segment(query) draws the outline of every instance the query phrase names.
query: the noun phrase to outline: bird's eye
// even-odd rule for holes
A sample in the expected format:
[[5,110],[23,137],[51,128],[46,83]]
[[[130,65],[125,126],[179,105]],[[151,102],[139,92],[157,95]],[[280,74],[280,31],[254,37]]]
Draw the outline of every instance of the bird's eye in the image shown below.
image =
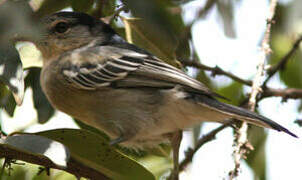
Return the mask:
[[57,23],[55,27],[55,31],[59,33],[65,33],[69,28],[69,27],[68,23],[64,22],[61,22]]

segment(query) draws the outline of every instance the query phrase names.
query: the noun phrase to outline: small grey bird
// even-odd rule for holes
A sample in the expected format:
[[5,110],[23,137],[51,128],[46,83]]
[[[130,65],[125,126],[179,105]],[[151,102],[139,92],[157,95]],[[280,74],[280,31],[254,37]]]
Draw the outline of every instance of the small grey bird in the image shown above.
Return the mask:
[[58,12],[44,19],[44,23],[46,27],[46,33],[40,41],[35,43],[42,53],[44,61],[41,77],[42,87],[48,99],[54,107],[84,122],[105,132],[112,139],[111,144],[121,143],[123,145],[134,148],[152,147],[164,142],[168,142],[171,134],[180,130],[188,128],[205,121],[220,122],[226,122],[230,117],[259,126],[285,132],[290,135],[296,137],[293,133],[270,119],[244,109],[220,102],[216,99],[219,95],[211,91],[202,83],[190,77],[178,69],[167,64],[148,52],[134,45],[128,43],[117,34],[109,25],[86,14],[74,12]]

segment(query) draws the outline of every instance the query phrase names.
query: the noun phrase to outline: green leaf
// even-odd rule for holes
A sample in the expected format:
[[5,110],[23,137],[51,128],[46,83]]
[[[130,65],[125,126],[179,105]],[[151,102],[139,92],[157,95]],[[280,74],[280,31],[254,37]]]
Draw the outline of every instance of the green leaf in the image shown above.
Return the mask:
[[[24,168],[22,167],[24,166],[16,165],[12,164],[12,169],[13,169],[12,173],[9,174],[9,169],[5,169],[3,173],[0,173],[0,179],[3,180],[11,180],[24,179],[25,176],[26,178],[27,173],[28,173],[26,169]],[[5,161],[1,162],[3,161],[0,162],[2,166],[2,163]]]
[[[170,3],[166,1],[156,0],[149,1],[133,0],[125,0],[124,2],[131,11],[134,16],[140,18],[122,18],[125,25],[126,32],[126,36],[128,41],[148,50],[163,60],[171,64],[177,65],[176,58],[176,51],[179,46],[178,38],[181,37],[183,31],[185,31],[185,27],[180,14],[172,14],[168,9]],[[183,47],[189,47],[184,40],[185,44],[180,45]]]
[[25,80],[27,85],[30,85],[33,91],[33,96],[34,106],[37,111],[38,115],[38,119],[39,123],[44,123],[48,121],[53,115],[55,111],[54,109],[49,102],[41,88],[40,81],[40,75],[41,69],[39,68],[31,68]]
[[204,84],[208,87],[213,88],[214,85],[213,84],[211,80],[211,78],[210,78],[206,75],[205,71],[199,70],[198,74],[196,75],[196,79]]
[[13,117],[16,106],[16,103],[12,94],[4,85],[0,83],[0,107],[5,109],[5,110],[11,118],[12,117]]
[[69,6],[70,6],[71,2],[70,0],[58,0],[60,1],[52,0],[44,0],[41,6],[40,7],[36,12],[37,17],[45,16],[46,15],[56,12],[65,8]]
[[[302,74],[301,76],[302,68],[302,62],[301,60],[302,56],[302,52],[298,51],[287,63],[285,67],[279,71],[279,75],[281,80],[289,87],[294,88],[302,88]],[[290,38],[284,35],[279,35],[277,34],[273,36],[272,43],[272,48],[273,52],[271,60],[271,64],[277,64],[285,55],[291,48],[293,43]]]
[[110,141],[110,139],[105,133],[94,127],[84,123],[85,122],[79,121],[81,120],[74,119],[74,120],[78,126],[82,129],[87,130],[91,132],[95,133],[99,135],[107,141]]
[[175,64],[175,54],[176,44],[172,44],[172,40],[167,40],[167,36],[159,32],[155,32],[156,28],[155,27],[151,28],[146,25],[146,24],[148,24],[141,19],[137,18],[124,18],[126,17],[122,18],[122,19],[125,25],[126,34],[126,38],[129,43],[132,43],[140,47],[149,51],[153,54],[155,55],[166,62],[173,64]]
[[117,151],[116,149],[109,145],[107,140],[100,136],[94,133],[85,130],[73,129],[56,129],[37,133],[37,135],[41,135],[58,141],[62,143],[69,148],[72,157],[87,166],[99,171],[109,177],[113,179],[133,180],[138,179],[138,180],[142,179],[142,177],[146,180],[151,180],[155,179],[152,173],[151,173],[146,169],[138,163],[126,156]]
[[9,43],[5,45],[0,43],[0,81],[1,81],[6,85],[7,85],[12,92],[16,101],[17,105],[21,105],[23,100],[24,94],[24,87],[23,70],[19,55],[17,51],[13,45]]
[[172,148],[171,145],[165,144],[160,144],[160,145],[156,147],[150,148],[149,149],[147,148],[143,149],[149,154],[147,155],[154,155],[163,157],[171,159],[169,158],[171,157],[169,157],[171,153]]
[[92,7],[94,3],[94,0],[72,0],[71,2],[71,6],[74,11],[81,12],[85,12],[89,11]]
[[116,5],[116,0],[96,0],[95,8],[88,14],[90,14],[96,18],[99,18],[108,16],[112,15],[115,11]]
[[188,35],[184,34],[180,39],[177,47],[175,51],[176,57],[177,59],[182,60],[186,60],[190,58],[191,52],[189,44],[190,38],[191,40],[191,35]]
[[166,179],[165,177],[167,176],[167,172],[171,171],[171,170],[173,167],[173,161],[170,159],[165,158],[157,156],[147,156],[140,159],[138,160],[143,163],[147,166],[147,167],[156,177],[156,179],[162,180]]
[[55,164],[62,167],[66,167],[68,161],[70,156],[69,150],[64,145],[60,143],[45,137],[32,134],[14,134],[14,135],[6,137],[5,139],[0,139],[0,145],[3,146],[8,146],[12,148],[20,151],[24,153],[27,153],[39,156],[44,156],[48,158]]
[[227,98],[231,100],[231,102],[230,102],[227,100],[222,99],[221,101],[223,101],[227,103],[235,105],[239,105],[239,104],[244,97],[243,90],[243,85],[240,83],[233,81],[231,84],[224,87],[218,89],[217,93],[222,95]]
[[265,151],[265,147],[267,136],[264,129],[255,126],[251,126],[249,129],[248,136],[249,134],[248,138],[249,142],[253,145],[254,148],[255,149],[248,154],[247,153],[247,157],[246,161],[247,163],[253,171],[255,176],[254,179],[258,179],[265,180],[266,178],[266,162]]
[[104,18],[105,17],[111,15],[115,12],[116,2],[116,0],[98,0],[98,3],[103,3],[101,4],[102,8],[101,6],[102,10],[102,14]]
[[[171,151],[171,147],[168,145],[162,144],[160,146],[148,149],[145,148],[144,150],[136,150],[134,151],[130,149],[124,147],[118,146],[116,146],[116,148],[125,154],[134,158],[141,158],[141,157],[146,155],[146,153],[159,156],[167,157],[169,156]],[[84,123],[85,122],[79,121],[81,120],[74,119],[77,124],[80,128],[97,134],[104,138],[107,141],[111,140],[110,139],[105,133],[94,127]]]
[[61,173],[56,173],[54,176],[53,175],[51,180],[75,180],[75,176],[65,172],[59,172]]

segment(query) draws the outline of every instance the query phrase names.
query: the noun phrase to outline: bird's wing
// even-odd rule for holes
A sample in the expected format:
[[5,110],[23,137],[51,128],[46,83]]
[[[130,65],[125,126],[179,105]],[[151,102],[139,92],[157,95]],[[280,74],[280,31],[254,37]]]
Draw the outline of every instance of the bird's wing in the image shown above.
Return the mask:
[[190,77],[180,70],[161,61],[157,58],[148,53],[144,53],[144,51],[136,51],[132,45],[131,49],[111,46],[99,46],[81,50],[77,50],[77,52],[72,52],[66,55],[62,58],[68,58],[73,63],[70,63],[61,70],[67,80],[79,88],[91,90],[107,86],[113,86],[117,88],[155,87],[158,88],[172,88],[180,84],[186,91],[220,97],[220,96],[212,92],[202,83]]

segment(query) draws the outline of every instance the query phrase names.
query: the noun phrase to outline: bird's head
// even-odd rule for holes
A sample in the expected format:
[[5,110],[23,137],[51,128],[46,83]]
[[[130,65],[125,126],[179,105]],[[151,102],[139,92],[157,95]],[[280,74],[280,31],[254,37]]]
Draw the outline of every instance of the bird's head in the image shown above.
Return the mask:
[[44,59],[50,59],[59,57],[63,53],[71,50],[76,49],[94,42],[98,44],[104,44],[108,43],[114,39],[114,36],[117,36],[113,29],[108,25],[103,22],[92,17],[84,13],[72,12],[58,12],[42,19],[42,22],[44,31],[38,41],[34,42],[39,50],[41,51]]

